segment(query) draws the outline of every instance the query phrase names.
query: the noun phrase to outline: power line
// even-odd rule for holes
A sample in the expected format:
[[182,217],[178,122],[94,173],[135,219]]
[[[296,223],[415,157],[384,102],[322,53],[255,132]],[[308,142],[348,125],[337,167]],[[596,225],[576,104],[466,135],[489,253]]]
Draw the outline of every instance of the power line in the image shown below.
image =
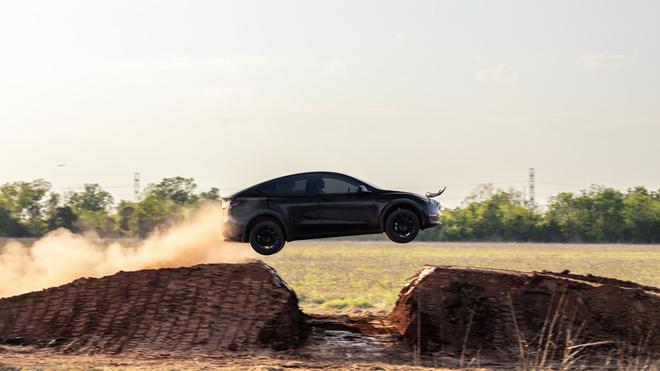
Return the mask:
[[[109,185],[111,186],[99,185],[104,189],[126,189],[133,188],[133,185]],[[82,189],[84,188],[84,184],[83,185],[71,186],[65,186],[53,187],[53,189],[60,190],[67,190]],[[86,184],[95,184],[93,183],[84,183]]]
[[585,185],[583,183],[582,185],[578,184],[560,183],[554,182],[538,181],[539,184],[550,185],[554,186],[569,187],[585,187]]

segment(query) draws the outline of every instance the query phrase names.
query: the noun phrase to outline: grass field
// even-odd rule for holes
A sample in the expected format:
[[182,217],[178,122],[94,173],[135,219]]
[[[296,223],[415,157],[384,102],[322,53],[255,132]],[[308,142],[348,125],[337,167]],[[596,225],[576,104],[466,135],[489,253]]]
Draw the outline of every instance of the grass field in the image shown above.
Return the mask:
[[387,242],[327,241],[302,241],[290,243],[278,254],[262,259],[274,267],[299,296],[301,307],[307,312],[348,311],[353,312],[368,311],[374,313],[387,313],[393,306],[405,281],[424,265],[461,265],[518,270],[544,270],[560,271],[568,269],[573,273],[583,274],[587,273],[632,281],[651,286],[660,286],[660,245],[582,244],[465,243],[413,243],[406,245],[399,245]]

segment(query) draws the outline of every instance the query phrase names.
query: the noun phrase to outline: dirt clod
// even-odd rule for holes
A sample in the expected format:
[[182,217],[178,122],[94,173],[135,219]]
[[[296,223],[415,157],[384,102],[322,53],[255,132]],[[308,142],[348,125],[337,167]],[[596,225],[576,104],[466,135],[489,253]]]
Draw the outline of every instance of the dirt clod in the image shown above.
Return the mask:
[[296,346],[304,339],[303,316],[298,308],[296,295],[271,268],[260,261],[244,264],[209,264],[183,268],[147,270],[132,272],[122,272],[98,279],[83,278],[62,286],[12,297],[0,299],[0,343],[53,348],[68,353],[119,353],[142,350],[168,354],[212,354],[223,350],[248,351],[268,347],[284,349]]
[[390,319],[398,331],[412,347],[420,346],[423,353],[429,355],[450,355],[467,360],[476,358],[542,360],[563,357],[570,360],[571,352],[579,352],[580,356],[600,354],[654,357],[660,356],[660,294],[658,289],[627,282],[592,276],[581,276],[568,273],[536,272],[532,273],[463,267],[427,266],[411,279],[401,292]]

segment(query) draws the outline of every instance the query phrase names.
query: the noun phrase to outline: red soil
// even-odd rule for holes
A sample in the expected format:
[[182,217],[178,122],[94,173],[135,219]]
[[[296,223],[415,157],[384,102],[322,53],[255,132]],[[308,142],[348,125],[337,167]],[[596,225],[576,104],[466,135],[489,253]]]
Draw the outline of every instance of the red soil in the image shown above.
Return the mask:
[[660,338],[658,334],[660,322],[660,294],[657,289],[622,281],[592,276],[582,276],[549,272],[531,273],[463,267],[429,266],[421,270],[404,288],[390,318],[399,332],[411,346],[420,345],[424,354],[488,358],[494,359],[539,358],[545,350],[548,358],[564,357],[566,347],[595,342],[609,342],[585,347],[580,354],[626,353],[625,357],[652,357],[660,355]]
[[98,279],[79,279],[69,284],[0,300],[0,343],[8,349],[13,345],[34,349],[35,354],[90,353],[189,358],[211,356],[215,359],[237,359],[243,356],[264,356],[296,362],[382,362],[403,367],[413,361],[432,366],[459,366],[477,358],[480,365],[520,365],[519,359],[538,361],[545,352],[549,361],[564,357],[567,347],[596,342],[607,342],[585,347],[582,356],[600,355],[608,352],[634,359],[643,356],[653,360],[659,355],[660,290],[634,283],[599,277],[547,272],[521,272],[461,267],[425,267],[403,288],[395,308],[389,317],[367,316],[304,316],[298,308],[296,295],[269,266],[259,261],[245,264],[210,264],[184,268],[122,272]]
[[0,342],[7,344],[21,344],[55,348],[64,352],[87,353],[115,353],[140,350],[152,350],[169,354],[190,352],[205,354],[226,350],[241,351],[268,347],[279,349],[295,346],[303,340],[303,315],[298,309],[296,296],[270,267],[260,262],[243,264],[212,264],[183,268],[122,272],[98,279],[79,279],[69,284],[0,300]]

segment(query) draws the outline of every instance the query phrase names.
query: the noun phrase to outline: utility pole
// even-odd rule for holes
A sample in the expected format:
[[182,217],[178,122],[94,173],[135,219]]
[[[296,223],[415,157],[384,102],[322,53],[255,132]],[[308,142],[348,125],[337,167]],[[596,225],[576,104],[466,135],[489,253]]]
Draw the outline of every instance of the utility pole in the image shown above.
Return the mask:
[[529,201],[531,205],[535,205],[535,168],[529,168],[529,187],[528,185],[529,191]]
[[140,174],[139,172],[135,172],[134,175],[134,200],[135,202],[139,202],[140,198]]

